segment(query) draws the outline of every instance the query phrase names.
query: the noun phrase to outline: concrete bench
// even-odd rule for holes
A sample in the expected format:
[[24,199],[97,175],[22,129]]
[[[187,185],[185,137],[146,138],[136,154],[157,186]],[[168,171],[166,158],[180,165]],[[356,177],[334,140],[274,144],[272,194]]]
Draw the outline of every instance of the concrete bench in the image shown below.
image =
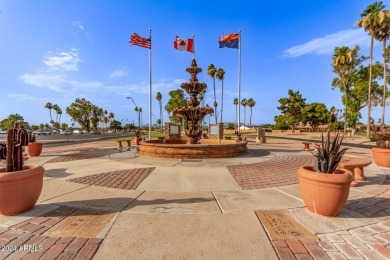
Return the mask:
[[123,145],[122,147],[122,142],[126,142],[127,143],[126,150],[130,150],[131,148],[131,143],[132,139],[124,139],[120,140],[116,140],[116,141],[118,144],[118,149],[122,149]]
[[366,181],[367,179],[365,175],[364,174],[364,167],[365,167],[371,164],[371,160],[365,158],[357,157],[344,157],[338,166],[342,169],[345,170],[350,173],[353,178],[353,180],[351,184],[352,187],[356,187],[360,185],[356,182],[356,180],[361,181]]

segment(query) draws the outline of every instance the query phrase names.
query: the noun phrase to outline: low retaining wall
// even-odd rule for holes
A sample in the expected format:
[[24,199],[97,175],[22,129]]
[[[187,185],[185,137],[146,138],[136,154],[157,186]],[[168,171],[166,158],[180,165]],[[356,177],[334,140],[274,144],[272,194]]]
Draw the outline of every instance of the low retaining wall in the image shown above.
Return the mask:
[[[168,141],[181,141],[179,140],[166,140],[165,144],[160,140],[142,141],[138,147],[138,151],[140,155],[145,156],[165,158],[199,159],[212,158],[223,158],[236,157],[245,154],[247,151],[247,142],[237,142],[233,140],[212,140],[214,141],[218,141],[218,143],[196,144],[176,144],[168,143]],[[206,140],[210,141],[207,139],[201,139],[201,142]]]

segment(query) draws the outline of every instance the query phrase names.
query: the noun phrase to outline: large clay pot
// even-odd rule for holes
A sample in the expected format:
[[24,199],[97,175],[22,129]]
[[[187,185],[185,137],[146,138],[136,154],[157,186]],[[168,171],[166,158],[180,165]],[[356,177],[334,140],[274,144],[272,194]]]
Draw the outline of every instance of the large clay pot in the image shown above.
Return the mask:
[[390,149],[386,149],[374,147],[373,149],[372,147],[372,155],[373,159],[377,166],[386,167],[390,167]]
[[136,137],[135,139],[134,137],[134,141],[136,145],[140,145],[140,141],[142,141],[142,138],[140,138]]
[[5,215],[15,215],[33,208],[40,196],[43,184],[43,176],[45,171],[42,166],[24,166],[22,171],[10,172],[6,172],[5,169],[0,169],[0,214]]
[[333,174],[329,174],[319,173],[315,171],[314,167],[310,166],[305,166],[298,169],[300,192],[306,206],[312,212],[325,216],[336,216],[344,206],[348,198],[350,186],[352,179],[351,175],[344,171],[338,170]]
[[35,143],[30,143],[26,146],[25,147],[26,151],[29,155],[30,156],[39,156],[41,154],[43,146],[43,144],[38,142],[33,142]]

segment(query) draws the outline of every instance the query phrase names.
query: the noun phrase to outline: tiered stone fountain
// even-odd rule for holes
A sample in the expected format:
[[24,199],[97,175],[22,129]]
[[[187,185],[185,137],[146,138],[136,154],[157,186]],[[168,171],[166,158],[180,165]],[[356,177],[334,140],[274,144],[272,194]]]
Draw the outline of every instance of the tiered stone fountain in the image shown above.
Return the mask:
[[241,155],[247,151],[246,142],[237,142],[233,140],[205,139],[200,139],[202,131],[198,129],[198,125],[207,114],[212,114],[214,110],[208,107],[199,107],[200,103],[198,96],[201,92],[207,88],[207,84],[198,82],[197,75],[203,70],[197,67],[196,59],[193,59],[190,67],[185,70],[190,73],[191,77],[189,82],[182,83],[181,87],[191,96],[186,107],[183,107],[174,109],[174,113],[182,116],[188,123],[188,129],[184,131],[188,140],[151,140],[141,142],[139,148],[139,154],[153,157],[176,158],[216,158],[233,157]]

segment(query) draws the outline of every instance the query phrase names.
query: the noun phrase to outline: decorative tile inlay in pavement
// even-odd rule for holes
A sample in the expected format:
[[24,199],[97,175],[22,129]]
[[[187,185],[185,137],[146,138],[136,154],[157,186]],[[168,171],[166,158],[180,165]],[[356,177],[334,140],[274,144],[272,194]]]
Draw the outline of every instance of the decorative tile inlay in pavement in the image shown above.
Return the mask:
[[149,168],[139,168],[126,170],[122,170],[103,173],[91,175],[83,177],[66,180],[68,181],[85,184],[96,186],[108,187],[111,188],[124,189],[135,190],[139,185],[155,168],[154,166]]
[[52,159],[49,160],[45,163],[49,163],[64,162],[78,160],[96,158],[105,156],[111,154],[120,152],[117,150],[119,149],[95,149],[93,150],[88,150],[80,151],[79,153],[75,153],[66,155],[62,155]]
[[311,155],[286,155],[277,155],[272,159],[268,161],[256,163],[228,166],[227,167],[235,180],[244,190],[273,187],[288,185],[298,183],[297,169],[302,166],[313,165],[315,158]]
[[266,230],[271,240],[288,240],[311,239],[316,239],[315,235],[295,220],[287,213],[283,210],[272,210],[268,211],[256,211],[256,214],[260,220],[262,224]]
[[0,259],[92,259],[99,247],[103,239],[98,238],[66,237],[59,235],[59,237],[49,237],[42,234],[63,220],[77,210],[74,208],[61,207],[37,217],[35,217],[8,228],[4,228],[0,227],[0,244],[3,248],[0,252]]

